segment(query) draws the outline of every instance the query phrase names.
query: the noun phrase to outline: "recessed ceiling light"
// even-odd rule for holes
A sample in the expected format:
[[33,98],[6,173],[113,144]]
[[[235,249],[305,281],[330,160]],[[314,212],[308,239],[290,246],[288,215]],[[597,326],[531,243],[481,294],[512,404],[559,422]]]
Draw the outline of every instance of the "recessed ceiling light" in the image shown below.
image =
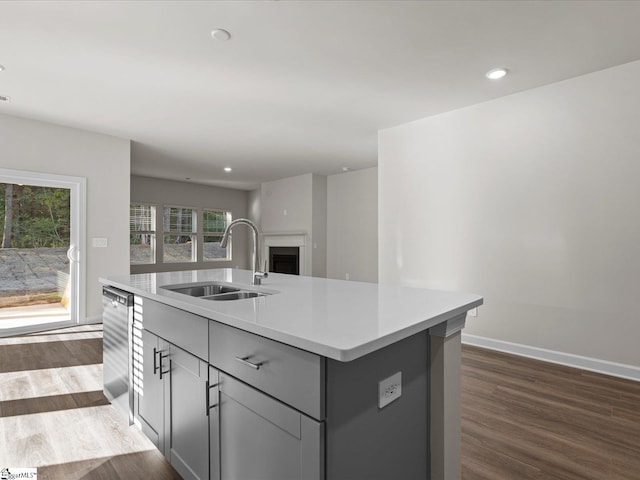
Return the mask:
[[342,171],[345,172],[349,171],[351,169],[348,167],[342,167]]
[[224,171],[228,173],[232,171],[232,168],[230,167],[224,167]]
[[488,79],[495,80],[500,79],[506,76],[508,72],[509,71],[505,68],[501,67],[499,68],[495,68],[489,71],[485,74]]
[[6,69],[5,68],[4,66],[0,64],[0,72]]
[[212,30],[211,35],[214,39],[223,42],[228,40],[231,38],[231,34],[226,30],[222,29],[216,29]]

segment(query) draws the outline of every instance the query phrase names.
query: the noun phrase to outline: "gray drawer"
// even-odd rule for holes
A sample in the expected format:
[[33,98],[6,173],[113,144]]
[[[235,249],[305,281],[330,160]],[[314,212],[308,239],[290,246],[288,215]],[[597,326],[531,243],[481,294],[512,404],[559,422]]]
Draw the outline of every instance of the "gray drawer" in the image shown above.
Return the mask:
[[208,362],[208,319],[155,301],[143,297],[141,308],[136,304],[135,320],[141,322],[144,329],[154,333],[165,340]]
[[253,334],[212,321],[209,325],[209,361],[214,367],[227,373],[270,395],[316,419],[323,420],[325,415],[324,395],[325,362],[323,357]]

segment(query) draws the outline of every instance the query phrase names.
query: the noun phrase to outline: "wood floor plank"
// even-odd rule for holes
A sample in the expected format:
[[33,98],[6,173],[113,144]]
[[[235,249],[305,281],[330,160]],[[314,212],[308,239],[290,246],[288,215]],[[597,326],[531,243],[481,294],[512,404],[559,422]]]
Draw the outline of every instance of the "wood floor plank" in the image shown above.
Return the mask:
[[[463,480],[496,479],[618,480],[640,480],[640,383],[474,347],[463,346],[462,377],[462,434],[461,439]],[[518,466],[524,466],[516,476],[513,470]]]

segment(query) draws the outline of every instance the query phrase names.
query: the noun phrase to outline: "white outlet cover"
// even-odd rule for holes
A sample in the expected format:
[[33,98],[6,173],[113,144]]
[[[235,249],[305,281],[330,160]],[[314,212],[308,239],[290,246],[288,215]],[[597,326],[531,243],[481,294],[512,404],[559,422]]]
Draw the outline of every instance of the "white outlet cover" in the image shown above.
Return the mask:
[[379,398],[378,407],[381,409],[401,396],[402,390],[401,372],[398,372],[393,375],[379,382]]

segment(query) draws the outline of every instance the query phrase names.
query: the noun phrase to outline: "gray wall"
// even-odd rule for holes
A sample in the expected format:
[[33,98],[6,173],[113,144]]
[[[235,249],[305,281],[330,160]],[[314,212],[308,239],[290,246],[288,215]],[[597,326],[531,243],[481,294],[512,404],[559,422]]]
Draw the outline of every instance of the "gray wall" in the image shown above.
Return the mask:
[[312,231],[312,196],[313,174],[307,174],[274,181],[266,182],[261,185],[261,224],[264,232],[304,232],[310,235]]
[[640,137],[638,130],[640,123],[640,62],[635,62],[381,131],[379,137],[379,220],[381,226],[379,264],[381,282],[479,293],[485,297],[485,303],[477,317],[468,319],[466,334],[640,367],[639,337],[640,235]]
[[[248,192],[244,191],[196,184],[188,182],[173,181],[139,176],[131,176],[131,202],[152,203],[158,206],[158,221],[161,222],[162,209],[163,205],[171,205],[218,209],[231,211],[233,219],[247,217],[248,211]],[[250,230],[244,226],[234,227],[232,239],[232,261],[180,263],[149,265],[131,265],[131,273],[141,273],[161,271],[173,271],[189,269],[224,268],[252,268],[251,264],[249,236]]]
[[327,178],[327,278],[346,279],[347,273],[350,280],[373,282],[378,282],[378,183],[377,167],[332,175]]
[[[129,274],[129,221],[130,142],[127,140],[47,123],[0,114],[0,137],[2,168],[83,177],[87,178],[86,233],[87,242],[86,261],[86,318],[80,318],[80,322],[99,320],[102,314],[100,277]],[[91,240],[95,237],[108,238],[108,248],[93,248]]]
[[249,194],[252,202],[251,213],[254,218],[259,218],[261,231],[265,233],[304,233],[307,237],[308,251],[306,261],[306,271],[311,272],[312,276],[322,277],[326,276],[326,177],[313,174],[307,174],[274,181],[262,183],[259,198],[256,193]]

